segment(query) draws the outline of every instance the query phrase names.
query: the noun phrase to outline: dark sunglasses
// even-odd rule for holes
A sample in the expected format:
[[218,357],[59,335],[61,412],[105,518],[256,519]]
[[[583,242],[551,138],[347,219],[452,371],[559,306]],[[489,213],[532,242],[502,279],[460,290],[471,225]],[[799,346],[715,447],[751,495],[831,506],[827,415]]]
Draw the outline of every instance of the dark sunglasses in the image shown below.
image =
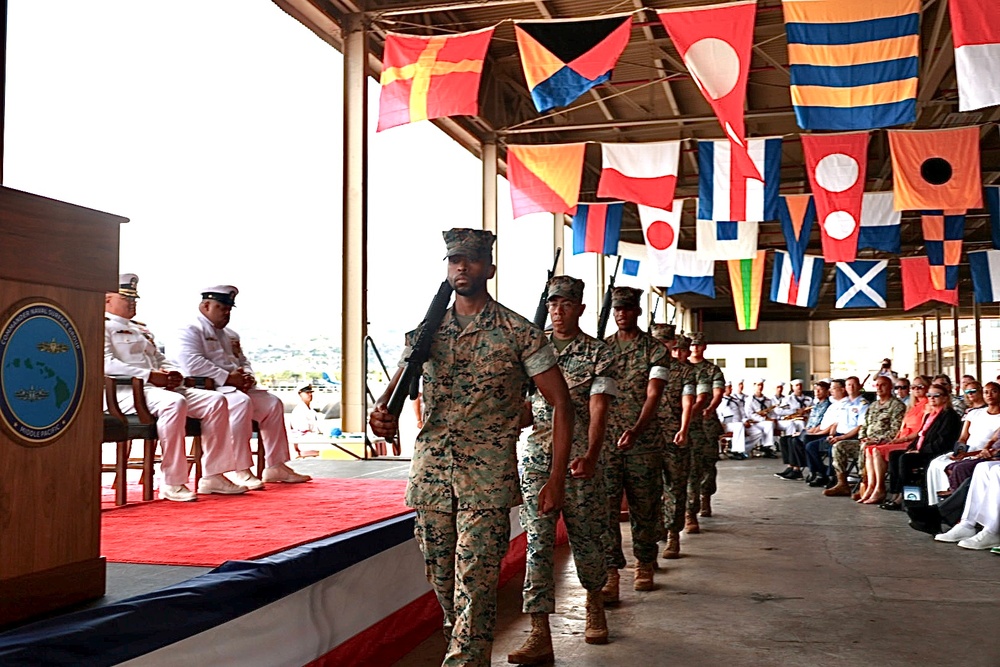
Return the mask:
[[909,385],[897,385],[894,388],[897,390],[911,389]]
[[967,389],[969,390],[965,390],[962,392],[966,395],[978,393],[980,391],[977,389]]
[[944,394],[936,393],[928,393],[927,396],[929,398],[940,398],[944,397]]

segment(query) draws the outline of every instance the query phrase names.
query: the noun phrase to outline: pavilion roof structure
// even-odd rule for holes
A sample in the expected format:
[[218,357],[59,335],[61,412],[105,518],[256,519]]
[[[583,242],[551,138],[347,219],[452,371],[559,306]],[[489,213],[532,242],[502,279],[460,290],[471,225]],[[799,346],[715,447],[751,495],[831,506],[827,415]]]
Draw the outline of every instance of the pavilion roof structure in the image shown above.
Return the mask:
[[[488,52],[480,94],[480,115],[431,121],[478,156],[483,142],[497,141],[500,173],[504,173],[508,145],[578,142],[642,142],[681,139],[721,139],[724,135],[709,105],[695,85],[654,10],[716,4],[713,0],[626,0],[614,4],[592,0],[506,0],[429,2],[362,0],[272,0],[337,49],[342,47],[340,30],[346,15],[363,13],[368,26],[369,74],[378,79],[385,36],[388,31],[425,35],[457,33],[498,24]],[[631,39],[607,83],[597,86],[567,107],[540,114],[534,108],[522,70],[511,20],[581,18],[635,11]],[[787,44],[780,0],[758,0],[745,113],[747,137],[784,137],[780,189],[782,194],[809,193],[798,127],[790,99]],[[922,3],[920,72],[916,123],[898,129],[924,129],[980,125],[982,181],[988,185],[1000,179],[1000,106],[960,114],[947,0],[927,0]],[[835,309],[834,265],[827,263],[818,307],[811,310],[771,303],[767,297],[774,255],[769,252],[760,320],[872,318],[904,317],[899,261],[889,261],[887,309]],[[716,299],[688,294],[675,297],[687,307],[700,311],[704,321],[731,321],[734,316],[726,262],[716,262]],[[888,137],[884,130],[871,131],[865,191],[891,191],[892,177]],[[693,140],[685,145],[681,157],[677,197],[698,197],[697,145]],[[965,250],[992,248],[989,217],[984,209],[967,213]],[[587,144],[580,202],[595,201],[601,164],[598,144]],[[902,223],[902,257],[925,254],[919,213],[905,212]],[[778,221],[760,223],[758,244],[760,249],[783,249],[785,244]],[[973,308],[971,276],[963,253],[959,287],[962,314],[970,314]],[[627,205],[622,240],[641,243],[643,234],[633,205]],[[686,205],[679,248],[694,249],[695,206]],[[858,259],[896,259],[896,255],[863,249]],[[814,226],[808,252],[821,255],[819,229]],[[933,311],[939,304],[930,302],[904,314],[918,317]]]

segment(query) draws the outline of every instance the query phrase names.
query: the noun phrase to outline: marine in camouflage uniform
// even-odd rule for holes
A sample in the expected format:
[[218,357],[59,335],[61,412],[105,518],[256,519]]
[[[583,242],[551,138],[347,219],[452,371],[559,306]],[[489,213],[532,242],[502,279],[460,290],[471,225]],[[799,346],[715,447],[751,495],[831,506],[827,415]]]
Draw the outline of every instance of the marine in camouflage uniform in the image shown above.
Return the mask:
[[[877,400],[869,404],[856,439],[842,440],[832,443],[831,456],[838,483],[823,491],[824,495],[829,497],[850,496],[851,492],[846,473],[850,459],[858,459],[862,446],[887,443],[893,440],[898,433],[907,408],[904,403],[892,395],[892,378],[887,376],[876,378]],[[860,476],[864,479],[863,457],[860,457]]]
[[725,377],[719,367],[703,358],[705,347],[704,334],[700,332],[691,332],[692,357],[698,360],[689,362],[695,368],[698,399],[692,421],[691,436],[692,444],[692,469],[688,491],[688,509],[686,519],[686,531],[693,532],[700,530],[697,521],[698,514],[706,517],[711,516],[710,498],[717,491],[717,465],[719,458],[719,439],[724,430],[716,411],[721,400],[725,385]]
[[[548,284],[547,302],[553,325],[552,344],[557,349],[558,363],[569,389],[574,411],[574,431],[570,454],[571,475],[567,477],[562,511],[579,581],[588,592],[586,639],[587,643],[607,643],[607,628],[600,591],[607,581],[606,551],[607,529],[605,514],[606,500],[601,463],[608,407],[617,390],[613,377],[614,361],[607,344],[580,331],[578,323],[583,310],[584,281],[568,276],[556,276]],[[558,513],[538,514],[537,493],[548,479],[552,461],[552,406],[536,391],[531,401],[533,428],[520,460],[521,488],[524,501],[520,509],[520,520],[527,534],[527,562],[523,591],[523,611],[532,615],[532,631],[522,647],[508,656],[508,662],[515,664],[533,664],[552,659],[551,635],[548,626],[548,615],[555,612],[555,581],[553,562]]]
[[[667,535],[667,544],[662,554],[663,558],[678,558],[680,553],[679,533],[683,528],[687,502],[687,491],[691,467],[691,451],[689,441],[690,419],[696,391],[696,379],[693,367],[675,358],[665,360],[666,377],[663,393],[658,406],[658,415],[664,443],[663,492],[663,511],[664,529]],[[689,345],[686,337],[674,335],[675,326],[667,324],[651,325],[651,334],[665,345],[669,341],[672,347]]]
[[[492,232],[457,228],[444,233],[448,251],[448,279],[457,294],[455,304],[447,312],[433,339],[429,359],[423,366],[424,425],[417,436],[406,493],[406,504],[416,509],[415,535],[424,556],[426,573],[445,615],[445,632],[449,642],[443,665],[489,666],[496,615],[496,594],[501,560],[509,548],[510,508],[521,503],[516,451],[524,395],[530,376],[556,406],[553,457],[557,464],[542,507],[559,506],[572,429],[568,391],[556,365],[556,357],[544,334],[527,320],[494,301],[485,291],[486,280],[492,275]],[[384,408],[399,377],[399,372],[369,418],[376,435],[391,437],[398,421]],[[417,337],[416,330],[407,334],[404,360]]]
[[[622,545],[619,519],[623,492],[628,501],[634,554],[636,561],[636,590],[652,590],[652,569],[656,562],[660,501],[662,494],[662,437],[655,411],[658,395],[652,403],[654,413],[646,428],[640,432],[631,432],[648,399],[647,393],[652,369],[663,364],[668,352],[660,342],[638,329],[637,320],[640,313],[639,298],[642,290],[626,287],[615,287],[612,296],[612,304],[619,331],[605,339],[615,357],[619,396],[609,416],[606,441],[605,481],[608,495],[608,517],[611,539],[609,549],[609,584],[606,588],[606,601],[617,601],[618,570],[626,566]],[[624,447],[621,439],[628,434]]]

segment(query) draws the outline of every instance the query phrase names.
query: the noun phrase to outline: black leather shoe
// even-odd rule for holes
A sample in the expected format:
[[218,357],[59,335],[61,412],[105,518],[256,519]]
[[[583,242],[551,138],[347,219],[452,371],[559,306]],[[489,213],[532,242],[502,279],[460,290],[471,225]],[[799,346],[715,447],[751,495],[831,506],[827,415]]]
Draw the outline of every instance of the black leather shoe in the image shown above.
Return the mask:
[[893,511],[902,511],[902,503],[898,504],[891,501],[883,502],[879,507],[884,510]]
[[787,467],[786,469],[778,473],[774,473],[775,476],[784,479],[788,479],[790,474],[796,471],[791,467]]
[[795,481],[803,479],[803,475],[801,471],[792,469],[792,472],[784,479]]
[[772,459],[777,458],[777,457],[773,449],[767,448],[766,447],[763,451],[763,457],[766,458]]
[[817,476],[812,482],[808,482],[810,487],[819,488],[826,488],[830,480],[824,476]]
[[805,478],[805,482],[810,484],[814,481],[815,481],[817,477],[816,473],[810,472],[810,474]]

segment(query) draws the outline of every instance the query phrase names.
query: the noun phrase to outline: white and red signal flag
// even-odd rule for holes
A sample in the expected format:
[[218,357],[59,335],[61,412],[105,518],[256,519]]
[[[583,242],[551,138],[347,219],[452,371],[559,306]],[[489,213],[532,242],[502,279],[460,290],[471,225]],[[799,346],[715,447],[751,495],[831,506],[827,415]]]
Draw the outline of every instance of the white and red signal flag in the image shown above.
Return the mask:
[[995,0],[949,0],[949,7],[955,51],[955,65],[958,87],[960,111],[969,111],[1000,104],[1000,11]]
[[676,263],[676,254],[680,230],[681,217],[683,212],[684,200],[678,199],[673,202],[670,211],[638,204],[639,215],[644,234],[647,262],[646,276],[651,284],[657,286],[669,286],[673,281]]
[[671,211],[676,187],[681,141],[646,143],[601,143],[602,169],[597,193],[599,197],[616,198]]
[[658,15],[698,88],[712,107],[727,137],[733,144],[734,166],[742,177],[763,180],[747,152],[744,117],[744,109],[756,11],[756,0],[748,0],[733,3],[657,11]]
[[856,258],[867,163],[868,132],[847,134],[801,135],[807,173],[815,202],[817,221],[820,228],[824,259],[828,262],[853,262]]

